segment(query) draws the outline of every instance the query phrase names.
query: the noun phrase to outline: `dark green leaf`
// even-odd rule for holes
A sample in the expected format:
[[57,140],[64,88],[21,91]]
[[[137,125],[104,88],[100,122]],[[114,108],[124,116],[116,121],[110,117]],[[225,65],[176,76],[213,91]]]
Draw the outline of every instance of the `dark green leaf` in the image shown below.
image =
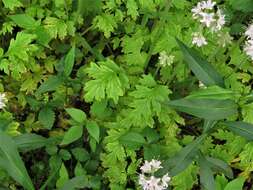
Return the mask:
[[202,118],[209,120],[218,120],[226,118],[233,115],[237,114],[237,105],[231,100],[226,100],[208,99],[188,98],[184,98],[182,99],[170,101],[169,100],[168,105],[174,108],[179,111],[188,113],[189,114]]
[[45,146],[49,143],[48,139],[39,135],[33,134],[24,134],[17,136],[13,139],[15,142],[17,146],[20,151],[27,151],[36,149],[41,148]]
[[69,51],[66,56],[64,62],[64,72],[66,76],[69,76],[71,73],[74,65],[75,59],[75,47],[73,46]]
[[38,118],[41,124],[43,124],[44,128],[48,129],[49,131],[52,128],[55,120],[55,115],[54,111],[50,108],[48,107],[44,107],[46,108],[43,108],[40,110]]
[[34,187],[25,167],[23,162],[18,152],[16,144],[13,140],[12,138],[0,131],[0,167],[4,169],[12,178],[22,185],[25,189],[30,190],[34,190]]
[[169,172],[171,176],[175,176],[177,175],[188,167],[192,162],[196,156],[198,152],[198,148],[199,146],[207,136],[208,135],[204,134],[196,139],[191,143],[186,146],[182,149],[174,156],[165,161],[163,164],[164,168],[159,171],[158,170],[158,175],[167,173]]
[[89,185],[87,180],[87,176],[79,176],[75,177],[65,182],[62,188],[59,189],[62,190],[75,190],[77,188],[84,188],[89,186],[87,185]]
[[230,99],[234,100],[235,98],[235,93],[233,91],[219,87],[220,86],[211,86],[204,89],[199,89],[199,90],[192,93],[186,98],[193,98],[210,99],[214,99],[223,100]]
[[248,140],[252,141],[253,139],[253,125],[249,123],[238,121],[239,122],[234,121],[236,122],[230,121],[225,121],[227,122],[222,122],[222,124],[224,124],[228,129],[236,134],[241,136],[247,139]]
[[219,159],[210,157],[206,157],[206,159],[209,163],[211,165],[212,169],[216,170],[217,172],[221,172],[225,174],[227,177],[232,178],[233,178],[233,172],[232,170],[227,163]]
[[39,94],[47,92],[57,90],[55,89],[63,83],[63,82],[61,77],[57,76],[49,76],[49,78],[41,84],[41,85],[38,89],[36,93]]
[[83,162],[87,161],[90,157],[88,152],[83,148],[75,148],[71,150],[72,154],[74,155],[75,159],[81,162]]
[[200,170],[200,182],[206,190],[214,190],[215,188],[215,182],[212,170],[211,169],[208,162],[202,154],[200,154],[198,161],[199,162]]
[[253,1],[251,0],[229,0],[229,2],[233,9],[245,12],[247,13],[248,12],[253,12]]
[[205,133],[209,132],[215,125],[217,122],[218,121],[212,120],[206,120],[204,121],[203,132]]
[[186,46],[184,43],[177,39],[178,44],[181,49],[181,50],[183,53],[185,61],[186,61],[190,68],[199,80],[203,82],[206,86],[218,85],[219,86],[224,87],[224,83],[223,79],[219,73],[215,70],[215,68],[204,59],[198,55],[198,53],[192,49]]

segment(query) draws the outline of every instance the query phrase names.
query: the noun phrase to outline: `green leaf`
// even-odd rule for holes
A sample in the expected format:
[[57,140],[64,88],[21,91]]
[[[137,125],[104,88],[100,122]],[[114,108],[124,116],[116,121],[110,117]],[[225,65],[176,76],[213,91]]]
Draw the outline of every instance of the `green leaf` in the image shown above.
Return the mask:
[[63,83],[62,78],[59,76],[49,76],[47,80],[43,82],[39,88],[38,89],[36,93],[39,94],[47,92],[56,90],[57,88],[58,87]]
[[214,190],[215,188],[215,182],[212,170],[211,169],[208,162],[202,154],[200,154],[198,161],[199,162],[200,170],[200,182],[206,190]]
[[84,97],[87,102],[90,102],[94,100],[94,99],[98,101],[104,100],[105,98],[109,99],[113,99],[115,103],[117,103],[120,96],[123,96],[126,88],[128,88],[129,84],[128,83],[128,78],[123,69],[121,68],[116,64],[112,61],[108,59],[109,60],[98,62],[98,64],[94,63],[89,64],[91,65],[86,70],[87,74],[88,72],[89,77],[93,78],[93,80],[89,80],[89,81],[85,83],[85,88],[84,86],[85,93]]
[[48,139],[39,135],[34,134],[30,134],[26,133],[28,134],[24,134],[14,137],[13,141],[14,140],[16,144],[16,145],[20,151],[27,151],[36,149],[41,148],[47,145],[49,141],[48,140]]
[[74,65],[75,57],[75,46],[73,46],[69,51],[66,56],[64,62],[64,72],[66,76],[69,76],[71,73]]
[[12,21],[20,27],[23,28],[28,29],[32,29],[36,28],[36,24],[38,27],[38,24],[34,18],[26,14],[15,14],[17,15],[13,15],[9,16]]
[[227,122],[222,122],[222,124],[224,124],[228,129],[236,134],[241,136],[247,139],[248,140],[252,141],[253,139],[253,125],[245,122],[237,121],[239,122],[235,121],[225,121]]
[[224,190],[241,190],[243,189],[243,185],[245,180],[243,177],[238,177],[240,178],[235,179],[227,184]]
[[204,120],[203,133],[207,133],[208,132],[216,125],[217,121],[213,120]]
[[158,175],[164,174],[169,172],[171,176],[175,176],[177,175],[186,169],[193,161],[197,154],[199,149],[198,148],[199,146],[207,136],[208,135],[204,134],[200,136],[191,143],[186,146],[179,151],[176,155],[171,158],[167,159],[163,164],[163,170],[162,168],[159,172],[158,170]]
[[29,61],[29,55],[30,51],[34,51],[32,50],[36,48],[37,47],[33,44],[31,44],[34,39],[36,39],[36,35],[32,34],[28,34],[24,32],[18,32],[16,36],[16,39],[11,39],[9,49],[8,47],[7,55],[12,58],[17,58],[23,61]]
[[34,33],[35,33],[37,37],[37,41],[38,43],[47,47],[48,47],[48,44],[52,38],[51,37],[44,27],[43,26],[39,26],[35,29]]
[[65,109],[67,113],[71,116],[72,119],[80,123],[84,123],[82,122],[86,121],[86,116],[85,112],[82,111],[82,110],[74,108],[67,108]]
[[182,98],[182,99],[170,101],[169,100],[168,105],[174,108],[179,111],[188,113],[189,114],[202,118],[209,120],[217,120],[224,119],[230,116],[237,114],[237,106],[234,101],[230,100],[224,100],[210,99],[190,98]]
[[14,10],[14,8],[18,7],[22,7],[23,6],[21,2],[18,0],[2,0],[4,4],[5,7],[11,9],[9,10]]
[[210,86],[204,89],[200,89],[197,91],[191,93],[187,98],[194,98],[211,99],[216,99],[223,100],[230,99],[234,100],[235,98],[235,93],[233,91],[219,87],[220,86]]
[[227,177],[232,178],[233,178],[233,172],[232,170],[227,163],[219,159],[210,157],[206,157],[206,159],[209,163],[210,164],[212,169],[218,171],[216,172],[221,172],[225,174]]
[[62,190],[75,190],[77,188],[82,188],[89,187],[89,183],[88,185],[86,178],[87,180],[87,176],[78,176],[76,177],[75,177],[65,182],[62,188],[59,189]]
[[176,39],[178,44],[181,49],[182,53],[183,51],[184,58],[186,62],[190,68],[199,80],[203,82],[206,86],[210,86],[215,85],[219,86],[224,87],[224,83],[223,79],[219,73],[215,70],[215,68],[204,59],[199,56],[197,52],[192,49],[188,47],[182,42],[180,40]]
[[252,0],[229,0],[229,2],[233,9],[245,12],[245,13],[249,12],[253,12],[253,4]]
[[4,169],[13,179],[22,185],[25,189],[30,190],[34,190],[34,187],[25,167],[23,162],[18,152],[16,144],[9,136],[0,131],[0,167]]
[[75,158],[77,160],[81,162],[83,162],[87,161],[90,157],[88,152],[83,148],[77,148],[79,147],[72,149],[71,151]]
[[74,126],[70,128],[65,134],[61,143],[61,145],[67,145],[79,139],[83,134],[83,127],[81,126]]
[[63,186],[65,183],[66,182],[70,179],[69,178],[68,172],[63,162],[62,164],[59,172],[59,176],[60,176],[56,183],[56,187],[59,188],[63,187]]
[[133,149],[137,149],[144,145],[145,143],[146,145],[146,142],[144,138],[141,134],[134,132],[129,132],[119,138],[120,143],[123,145]]
[[87,129],[90,136],[91,136],[95,139],[98,144],[99,142],[100,131],[99,127],[96,122],[92,121],[89,121],[86,126]]
[[44,128],[48,129],[49,131],[52,128],[55,120],[55,115],[54,111],[50,108],[49,107],[45,107],[40,110],[38,118],[41,124],[43,124]]

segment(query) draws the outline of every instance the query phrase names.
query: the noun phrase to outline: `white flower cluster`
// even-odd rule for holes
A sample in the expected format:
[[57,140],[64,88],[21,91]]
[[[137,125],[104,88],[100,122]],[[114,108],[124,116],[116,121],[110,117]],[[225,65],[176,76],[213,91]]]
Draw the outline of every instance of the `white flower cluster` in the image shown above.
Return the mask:
[[245,45],[244,50],[247,55],[251,57],[252,61],[253,59],[253,24],[251,24],[246,31],[245,34],[247,38],[246,44]]
[[153,158],[150,162],[146,161],[145,161],[144,165],[140,168],[142,172],[139,176],[139,184],[142,186],[143,190],[163,190],[167,189],[168,185],[168,184],[171,179],[168,175],[168,174],[165,175],[161,178],[157,178],[153,176],[154,172],[155,172],[161,168],[162,168],[161,163],[159,160],[155,160]]
[[6,95],[4,93],[0,93],[0,109],[2,109],[7,105],[5,103],[7,102]]
[[174,58],[176,58],[172,55],[168,56],[166,52],[164,51],[162,51],[159,55],[159,59],[158,57],[159,61],[159,65],[163,67],[172,65],[173,61],[174,63]]
[[200,47],[207,44],[207,42],[205,38],[201,33],[196,32],[192,34],[194,35],[193,36],[192,43],[195,44],[196,44],[196,46]]
[[[212,32],[216,32],[220,30],[221,30],[225,23],[225,16],[219,8],[215,11],[214,7],[216,4],[216,2],[212,2],[212,0],[208,0],[206,1],[202,1],[200,2],[191,10],[193,14],[193,18],[199,20],[201,24],[202,23],[204,27],[210,28]],[[201,33],[196,33],[193,35],[193,39],[192,43],[198,45],[196,46],[200,47],[207,44],[207,43],[204,37]]]

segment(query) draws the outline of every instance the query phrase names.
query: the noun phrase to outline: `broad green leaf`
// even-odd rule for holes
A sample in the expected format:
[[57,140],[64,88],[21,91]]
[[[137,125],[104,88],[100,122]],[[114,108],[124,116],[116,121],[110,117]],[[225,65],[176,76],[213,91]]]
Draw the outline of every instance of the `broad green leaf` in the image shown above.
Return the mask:
[[98,144],[99,142],[100,131],[99,127],[96,122],[92,121],[89,121],[86,125],[86,127],[90,136],[91,136],[95,139]]
[[194,98],[211,99],[216,99],[223,100],[230,99],[234,100],[235,98],[235,93],[233,91],[219,87],[220,86],[211,86],[204,89],[199,89],[199,90],[192,93],[186,98]]
[[67,108],[65,109],[67,113],[71,116],[72,119],[80,123],[82,123],[86,120],[86,116],[85,112],[82,111],[82,110],[74,108]]
[[175,176],[177,175],[186,169],[193,161],[197,154],[199,149],[198,148],[199,146],[203,141],[206,138],[207,134],[203,134],[196,139],[194,141],[183,148],[174,156],[165,161],[163,164],[164,168],[159,171],[158,172],[159,176],[162,172],[162,174],[169,172],[171,176]]
[[74,65],[75,57],[75,46],[73,46],[69,51],[66,56],[64,62],[64,72],[66,76],[69,76],[71,73]]
[[39,88],[38,89],[36,93],[39,94],[47,92],[56,90],[57,88],[58,87],[63,83],[62,78],[59,76],[49,76],[47,80],[43,82]]
[[15,141],[14,142],[12,138],[0,131],[0,167],[4,169],[13,179],[22,185],[25,189],[30,190],[34,190],[34,187],[25,167],[25,166],[18,152],[17,147]]
[[36,149],[41,148],[45,146],[49,143],[48,139],[42,136],[34,134],[30,134],[26,133],[28,134],[24,134],[14,137],[13,141],[14,140],[16,144],[16,145],[20,151],[27,151]]
[[45,107],[40,110],[38,118],[41,124],[43,124],[44,128],[48,129],[49,131],[52,128],[55,120],[55,115],[54,111],[50,108],[49,107]]
[[224,100],[210,99],[190,98],[184,98],[182,99],[170,101],[169,100],[168,105],[177,110],[183,112],[202,118],[209,120],[217,120],[224,119],[230,116],[237,114],[237,106],[234,101],[230,100]]
[[74,126],[70,128],[65,134],[61,143],[61,145],[66,145],[71,143],[79,139],[83,134],[83,127],[81,126]]
[[146,143],[145,139],[144,138],[141,134],[134,132],[129,132],[119,138],[120,143],[128,147],[133,149],[137,149]]
[[39,25],[38,24],[34,18],[26,14],[15,14],[17,15],[13,15],[9,16],[11,20],[19,26],[19,27],[27,29],[32,29],[37,28],[35,27]]
[[245,180],[243,177],[238,177],[240,178],[235,179],[227,184],[224,190],[241,190],[243,189],[243,185]]
[[71,179],[65,182],[62,188],[59,189],[62,190],[75,190],[77,188],[82,188],[89,187],[88,181],[87,180],[87,176],[83,176],[85,175],[81,176],[78,176]]
[[204,83],[204,85],[209,86],[215,85],[219,86],[224,87],[224,82],[222,77],[215,69],[215,68],[204,59],[198,55],[198,53],[192,49],[186,46],[184,43],[177,39],[178,44],[182,52],[183,52],[184,58],[186,62],[198,79]]
[[199,162],[200,170],[200,182],[206,190],[214,190],[215,188],[215,182],[212,170],[211,169],[208,162],[202,154],[200,154],[198,161]]
[[232,178],[233,178],[233,172],[232,170],[227,163],[219,159],[210,157],[206,157],[206,159],[209,163],[210,164],[212,169],[218,171],[216,172],[221,172],[225,174],[227,177]]
[[22,7],[23,6],[21,2],[18,0],[2,0],[4,4],[5,7],[11,9],[9,10],[14,10],[14,8],[18,7]]
[[227,122],[222,122],[222,124],[224,124],[228,129],[236,134],[241,136],[247,139],[248,140],[252,141],[253,139],[253,125],[249,123],[238,121],[225,121]]
[[70,179],[69,178],[68,172],[63,162],[59,171],[59,178],[56,183],[56,187],[59,188],[63,187],[63,186],[65,183],[66,182]]

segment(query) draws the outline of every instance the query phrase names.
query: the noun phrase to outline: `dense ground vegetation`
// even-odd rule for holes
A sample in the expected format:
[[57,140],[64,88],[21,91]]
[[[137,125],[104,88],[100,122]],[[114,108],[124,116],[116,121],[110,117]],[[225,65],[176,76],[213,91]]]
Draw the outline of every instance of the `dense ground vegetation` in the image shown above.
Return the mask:
[[210,190],[253,190],[253,95],[252,91],[253,57],[253,4],[252,0],[218,0],[214,1],[182,0],[0,0],[0,189],[54,190],[91,189],[133,190],[137,189],[152,190],[172,189],[177,190],[205,189]]

